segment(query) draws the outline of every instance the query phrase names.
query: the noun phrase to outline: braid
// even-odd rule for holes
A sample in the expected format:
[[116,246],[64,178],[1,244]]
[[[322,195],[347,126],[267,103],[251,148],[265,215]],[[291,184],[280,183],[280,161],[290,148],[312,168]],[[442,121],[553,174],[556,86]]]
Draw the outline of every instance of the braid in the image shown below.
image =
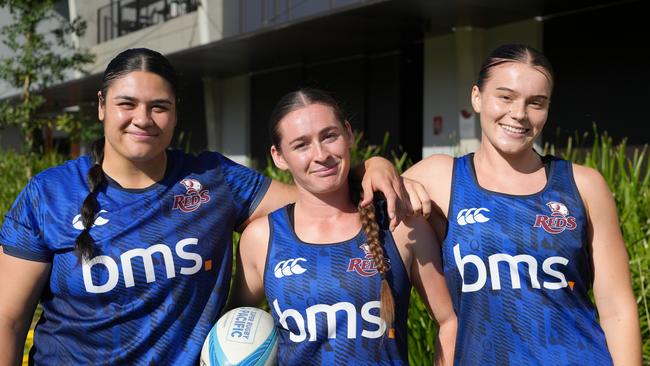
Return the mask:
[[105,177],[101,166],[104,154],[104,146],[105,140],[102,138],[92,143],[91,154],[94,164],[88,173],[87,178],[90,190],[81,207],[81,218],[84,228],[75,241],[75,252],[80,260],[88,260],[93,256],[94,250],[94,240],[89,232],[94,223],[95,214],[99,208],[99,204],[96,198],[96,192],[105,182]]
[[373,256],[376,267],[381,276],[380,309],[380,317],[386,324],[389,331],[388,335],[391,339],[393,336],[392,324],[394,319],[394,300],[393,295],[386,277],[389,267],[385,257],[383,248],[379,239],[379,226],[376,221],[374,203],[364,207],[358,206],[362,226],[367,238],[367,243]]

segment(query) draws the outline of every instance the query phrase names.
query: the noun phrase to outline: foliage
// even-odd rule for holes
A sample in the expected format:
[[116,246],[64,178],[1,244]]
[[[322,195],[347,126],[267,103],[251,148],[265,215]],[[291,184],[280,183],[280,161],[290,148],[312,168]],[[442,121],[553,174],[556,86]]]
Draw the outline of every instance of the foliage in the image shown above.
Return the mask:
[[33,174],[37,173],[49,167],[61,164],[65,160],[62,156],[52,153],[45,154],[41,156],[33,154],[21,154],[10,151],[0,151],[0,224],[2,223],[5,214],[9,209],[20,192],[24,187]]
[[67,134],[71,142],[76,142],[81,143],[86,142],[91,142],[103,136],[103,125],[97,119],[96,105],[83,105],[77,111],[71,112],[72,111],[61,113],[53,118],[53,125]]
[[[70,71],[83,71],[81,67],[94,61],[94,56],[86,51],[76,50],[71,41],[72,36],[82,36],[86,28],[85,22],[78,18],[70,22],[60,17],[53,9],[53,0],[0,0],[0,6],[8,8],[14,22],[1,28],[0,33],[3,37],[3,43],[10,49],[9,56],[0,58],[0,78],[13,87],[21,90],[18,100],[0,103],[0,127],[11,126],[19,127],[25,137],[27,151],[34,151],[33,130],[52,124],[47,118],[39,118],[36,113],[46,100],[38,92],[57,82],[62,81]],[[49,33],[43,33],[42,29],[48,25],[56,22],[60,24]]]

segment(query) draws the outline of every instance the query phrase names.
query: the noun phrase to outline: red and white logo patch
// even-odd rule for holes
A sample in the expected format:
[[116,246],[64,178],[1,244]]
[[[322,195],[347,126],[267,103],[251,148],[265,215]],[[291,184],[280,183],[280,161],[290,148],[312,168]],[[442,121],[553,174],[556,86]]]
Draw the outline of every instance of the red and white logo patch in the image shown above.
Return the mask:
[[541,215],[536,215],[534,227],[541,227],[547,232],[553,234],[557,234],[561,233],[565,230],[574,230],[577,226],[574,216],[569,216],[568,208],[562,203],[554,201],[551,201],[546,204],[551,211],[551,216]]
[[173,209],[179,209],[184,212],[190,212],[194,211],[202,204],[210,201],[209,190],[203,188],[201,184],[198,180],[188,178],[178,182],[186,188],[186,195],[174,195]]
[[[348,266],[347,272],[356,272],[360,275],[365,277],[369,277],[374,275],[378,273],[376,264],[374,260],[374,256],[371,252],[368,244],[364,243],[359,247],[365,254],[365,258],[350,258]],[[387,258],[384,259],[390,268],[390,260]]]

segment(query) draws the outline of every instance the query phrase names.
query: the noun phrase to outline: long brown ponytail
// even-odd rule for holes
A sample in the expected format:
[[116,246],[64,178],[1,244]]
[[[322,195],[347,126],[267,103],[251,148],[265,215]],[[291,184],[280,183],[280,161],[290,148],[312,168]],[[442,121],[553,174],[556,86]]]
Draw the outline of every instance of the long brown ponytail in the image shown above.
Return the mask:
[[379,226],[376,221],[376,217],[374,204],[372,203],[364,207],[358,206],[362,227],[366,235],[369,248],[372,255],[378,272],[381,276],[380,307],[380,317],[386,324],[388,331],[388,335],[390,338],[394,337],[392,327],[394,319],[394,298],[389,284],[386,277],[390,268],[388,262],[385,258],[385,254],[379,236]]

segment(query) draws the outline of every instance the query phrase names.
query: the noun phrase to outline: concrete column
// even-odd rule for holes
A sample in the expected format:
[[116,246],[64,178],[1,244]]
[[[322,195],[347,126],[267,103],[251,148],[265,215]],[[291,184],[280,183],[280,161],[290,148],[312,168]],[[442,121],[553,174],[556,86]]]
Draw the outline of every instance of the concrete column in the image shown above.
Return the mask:
[[[222,82],[222,153],[234,161],[244,165],[250,164],[250,126],[250,76],[246,74],[225,79]],[[266,130],[259,132],[266,134]]]
[[[73,21],[78,15],[76,4],[76,0],[68,0],[69,17],[70,21]],[[73,44],[76,49],[79,49],[80,45],[80,41],[78,36],[75,34],[71,34]]]
[[458,88],[457,89],[457,114],[459,133],[459,145],[460,153],[464,153],[476,151],[480,143],[481,133],[479,116],[472,109],[470,97],[472,88],[476,81],[476,76],[485,54],[485,44],[486,32],[484,29],[468,27],[455,28],[454,36],[456,52],[456,75]]
[[207,139],[207,146],[209,150],[218,151],[222,148],[221,139],[221,102],[222,100],[219,94],[219,81],[209,77],[202,78],[204,93],[205,116]]
[[[68,0],[69,18],[71,22],[79,15],[77,9],[77,5],[76,0]],[[81,45],[81,40],[76,34],[72,33],[71,36],[72,43],[75,49],[80,49]],[[72,71],[72,79],[77,79],[86,75],[80,71]],[[88,20],[85,21],[88,23]]]
[[223,6],[224,8],[223,0],[201,0],[198,10],[198,24],[199,40],[200,44],[206,44],[223,38],[223,30],[224,26],[223,13]]
[[453,34],[425,39],[424,43],[423,122],[423,149],[422,156],[426,157],[433,154],[442,153],[453,155],[454,150],[458,143],[457,98],[455,47]]

